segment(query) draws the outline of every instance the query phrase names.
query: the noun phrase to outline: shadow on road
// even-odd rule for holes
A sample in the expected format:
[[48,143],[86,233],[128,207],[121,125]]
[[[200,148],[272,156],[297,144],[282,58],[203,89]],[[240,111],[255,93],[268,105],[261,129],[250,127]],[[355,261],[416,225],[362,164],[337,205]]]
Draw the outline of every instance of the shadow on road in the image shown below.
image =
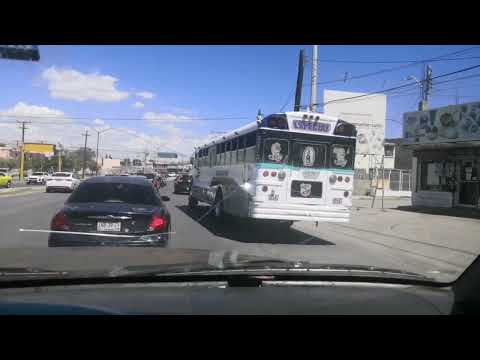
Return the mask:
[[480,219],[480,210],[476,209],[464,208],[434,208],[424,207],[402,206],[398,206],[395,210],[420,213],[434,215],[441,215],[446,216],[466,218],[475,219]]
[[[252,219],[241,219],[227,216],[224,220],[217,220],[211,216],[207,216],[202,219],[200,224],[213,234],[217,236],[245,243],[259,243],[278,244],[301,245],[336,245],[333,243],[294,229],[281,229],[270,224],[262,224],[254,222]],[[184,205],[182,206],[175,206],[181,211],[191,218],[197,221],[208,211],[209,206],[198,206],[193,210]]]

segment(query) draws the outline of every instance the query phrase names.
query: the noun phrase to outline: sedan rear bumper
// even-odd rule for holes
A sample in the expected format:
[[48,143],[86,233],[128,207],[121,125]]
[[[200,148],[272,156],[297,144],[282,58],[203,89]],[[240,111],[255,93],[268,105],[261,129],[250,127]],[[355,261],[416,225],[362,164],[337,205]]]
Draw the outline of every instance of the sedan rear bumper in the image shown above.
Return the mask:
[[50,191],[72,191],[73,189],[73,187],[67,186],[51,186],[47,185],[46,188]]
[[51,233],[47,242],[49,247],[65,247],[88,246],[110,246],[108,247],[119,246],[146,247],[166,247],[169,240],[169,233],[164,233],[127,237],[107,237],[91,235],[63,234],[58,233]]

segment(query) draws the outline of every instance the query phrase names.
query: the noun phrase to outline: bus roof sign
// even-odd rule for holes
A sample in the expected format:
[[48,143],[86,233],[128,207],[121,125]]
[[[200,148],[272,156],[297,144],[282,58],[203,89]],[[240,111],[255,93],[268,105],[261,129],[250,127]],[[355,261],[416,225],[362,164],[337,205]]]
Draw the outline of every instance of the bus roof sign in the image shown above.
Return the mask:
[[40,55],[39,50],[37,45],[0,45],[0,58],[27,61],[40,61]]

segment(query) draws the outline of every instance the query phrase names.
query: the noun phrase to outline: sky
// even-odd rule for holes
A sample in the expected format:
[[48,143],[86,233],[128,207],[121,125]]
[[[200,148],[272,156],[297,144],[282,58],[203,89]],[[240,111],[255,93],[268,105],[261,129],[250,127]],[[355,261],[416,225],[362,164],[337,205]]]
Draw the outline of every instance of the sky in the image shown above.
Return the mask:
[[[0,59],[0,82],[2,89],[0,100],[0,143],[14,143],[21,139],[21,131],[15,121],[29,121],[24,141],[60,143],[66,148],[75,149],[84,145],[83,133],[88,130],[87,146],[95,149],[98,131],[103,131],[100,136],[100,155],[108,154],[115,158],[143,158],[142,152],[175,151],[188,158],[192,149],[222,132],[228,131],[253,121],[259,108],[265,114],[292,110],[296,80],[299,50],[305,48],[307,57],[302,98],[302,104],[309,104],[310,89],[312,45],[276,46],[73,46],[40,46],[40,62],[34,62]],[[318,82],[318,101],[322,102],[324,89],[367,93],[410,83],[406,78],[412,76],[422,79],[422,64],[408,62],[429,59],[468,49],[463,52],[445,57],[446,60],[431,62],[433,77],[480,64],[480,47],[456,46],[347,46],[319,45]],[[432,108],[456,103],[455,95],[460,96],[460,102],[479,101],[480,76],[457,80],[462,77],[480,74],[480,68],[440,78],[437,82],[448,81],[434,86],[430,104]],[[386,137],[400,137],[402,132],[402,113],[417,110],[420,89],[415,85],[387,93],[387,112]],[[360,75],[381,71],[387,71],[355,79]],[[341,79],[327,84],[321,83]]]

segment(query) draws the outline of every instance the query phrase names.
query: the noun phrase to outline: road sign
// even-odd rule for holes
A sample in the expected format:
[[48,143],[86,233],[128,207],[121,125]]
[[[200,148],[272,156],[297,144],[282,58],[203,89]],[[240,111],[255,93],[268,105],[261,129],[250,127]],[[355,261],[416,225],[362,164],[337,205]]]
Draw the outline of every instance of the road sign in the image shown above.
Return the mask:
[[177,153],[163,152],[159,152],[157,155],[158,158],[170,158],[174,159],[178,158],[178,157]]
[[37,45],[0,45],[0,58],[6,59],[10,59],[28,61],[39,61],[40,57],[39,50]]

